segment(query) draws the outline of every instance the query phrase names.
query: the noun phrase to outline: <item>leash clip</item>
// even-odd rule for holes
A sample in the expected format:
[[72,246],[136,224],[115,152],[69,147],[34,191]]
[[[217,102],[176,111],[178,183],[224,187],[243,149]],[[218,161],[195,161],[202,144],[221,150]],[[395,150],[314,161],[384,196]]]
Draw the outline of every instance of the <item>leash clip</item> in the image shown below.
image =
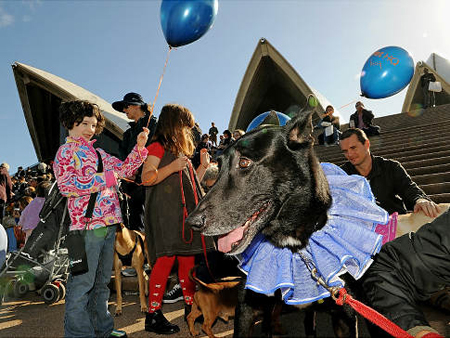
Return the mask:
[[314,279],[316,280],[317,284],[321,285],[322,286],[328,291],[329,291],[332,298],[336,301],[339,297],[338,298],[339,290],[342,288],[338,287],[335,287],[329,286],[323,278],[323,277],[318,274],[316,266],[311,269],[311,274]]

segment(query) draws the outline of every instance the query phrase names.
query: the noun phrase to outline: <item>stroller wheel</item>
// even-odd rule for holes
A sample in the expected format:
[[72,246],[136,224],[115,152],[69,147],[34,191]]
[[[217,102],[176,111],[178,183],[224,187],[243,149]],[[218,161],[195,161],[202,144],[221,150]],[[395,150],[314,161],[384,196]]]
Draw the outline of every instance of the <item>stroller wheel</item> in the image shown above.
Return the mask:
[[20,298],[24,296],[29,290],[29,285],[23,281],[19,280],[17,280],[14,284],[13,288],[13,292],[15,297]]
[[57,286],[59,291],[58,296],[57,302],[58,301],[64,299],[66,294],[66,287],[63,280],[59,279],[56,279],[51,283]]
[[7,296],[14,296],[14,288],[16,281],[15,279],[10,279],[6,284],[4,291],[4,295]]
[[41,294],[46,304],[50,304],[54,303],[58,300],[59,296],[59,287],[53,284],[48,284],[44,286],[41,291]]
[[60,282],[59,287],[59,296],[58,301],[64,299],[66,294],[66,288],[64,284],[65,283]]

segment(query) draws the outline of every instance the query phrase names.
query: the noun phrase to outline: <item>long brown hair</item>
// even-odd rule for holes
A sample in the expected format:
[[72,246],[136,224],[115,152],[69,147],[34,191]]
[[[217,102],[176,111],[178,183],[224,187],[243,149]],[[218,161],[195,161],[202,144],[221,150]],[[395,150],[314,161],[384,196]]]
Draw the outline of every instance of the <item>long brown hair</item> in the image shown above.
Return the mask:
[[194,152],[195,148],[191,131],[195,123],[193,115],[189,109],[183,106],[176,104],[167,104],[162,108],[160,116],[159,115],[157,126],[153,140],[161,143],[166,150],[168,150],[177,156],[181,154],[191,157]]

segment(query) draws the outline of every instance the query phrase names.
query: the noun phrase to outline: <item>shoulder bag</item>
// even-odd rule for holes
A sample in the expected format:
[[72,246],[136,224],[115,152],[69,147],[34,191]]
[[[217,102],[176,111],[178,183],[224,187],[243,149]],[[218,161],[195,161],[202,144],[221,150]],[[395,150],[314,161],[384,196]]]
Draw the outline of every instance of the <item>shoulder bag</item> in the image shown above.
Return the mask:
[[[83,230],[75,230],[69,231],[66,240],[66,246],[68,250],[69,262],[69,270],[72,275],[80,275],[85,273],[89,271],[88,263],[87,258],[85,247],[85,240],[86,228],[90,220],[91,220],[98,192],[94,192],[96,193],[91,193],[88,205],[86,210],[85,217],[85,226]],[[103,165],[102,158],[98,150],[96,150],[98,157],[98,164],[97,173],[103,172]]]

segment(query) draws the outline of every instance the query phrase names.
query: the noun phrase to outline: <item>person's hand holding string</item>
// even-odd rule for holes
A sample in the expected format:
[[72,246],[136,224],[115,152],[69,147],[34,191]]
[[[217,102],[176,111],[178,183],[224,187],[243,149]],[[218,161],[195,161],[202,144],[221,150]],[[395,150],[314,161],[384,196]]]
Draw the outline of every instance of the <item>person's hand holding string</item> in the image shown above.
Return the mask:
[[[136,143],[138,151],[140,152],[141,151],[145,148],[148,138],[149,133],[149,129],[145,127],[143,127],[143,131],[138,134],[137,139],[137,143]],[[117,172],[114,172],[114,174],[116,178],[116,180],[123,179],[126,181],[135,183],[134,180],[135,179],[128,178],[128,179],[120,177]]]
[[143,127],[143,131],[138,134],[137,139],[137,146],[139,151],[145,148],[148,138],[149,133],[149,129],[145,127]]

